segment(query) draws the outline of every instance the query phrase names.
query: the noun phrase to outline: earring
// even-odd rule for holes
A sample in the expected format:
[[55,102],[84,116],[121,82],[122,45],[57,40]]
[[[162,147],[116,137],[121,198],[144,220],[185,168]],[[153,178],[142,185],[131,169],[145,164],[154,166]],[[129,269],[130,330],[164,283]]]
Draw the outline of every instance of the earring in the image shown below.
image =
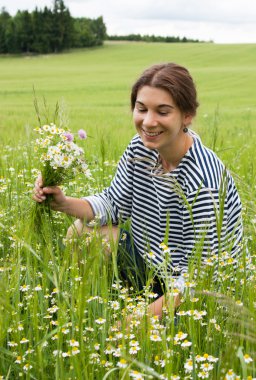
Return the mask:
[[188,132],[188,128],[186,126],[183,128],[183,132],[186,133]]

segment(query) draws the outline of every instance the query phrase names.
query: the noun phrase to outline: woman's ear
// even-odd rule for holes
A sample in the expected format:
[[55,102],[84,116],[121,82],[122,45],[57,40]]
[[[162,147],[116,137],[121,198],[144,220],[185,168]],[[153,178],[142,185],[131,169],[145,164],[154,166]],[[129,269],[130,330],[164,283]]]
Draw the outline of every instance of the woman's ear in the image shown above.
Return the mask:
[[190,114],[185,115],[187,114],[185,114],[184,119],[184,125],[189,126],[187,125],[191,124],[194,116]]

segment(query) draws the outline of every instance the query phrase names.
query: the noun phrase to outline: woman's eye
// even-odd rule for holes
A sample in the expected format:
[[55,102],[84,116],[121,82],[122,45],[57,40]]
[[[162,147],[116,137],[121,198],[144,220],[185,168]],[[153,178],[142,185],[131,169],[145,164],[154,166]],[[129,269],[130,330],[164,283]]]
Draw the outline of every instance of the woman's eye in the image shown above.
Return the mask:
[[166,111],[159,111],[159,113],[158,111],[159,115],[164,116],[168,115],[168,112]]
[[139,108],[137,109],[139,113],[140,111],[141,113],[146,112],[146,109],[142,108]]

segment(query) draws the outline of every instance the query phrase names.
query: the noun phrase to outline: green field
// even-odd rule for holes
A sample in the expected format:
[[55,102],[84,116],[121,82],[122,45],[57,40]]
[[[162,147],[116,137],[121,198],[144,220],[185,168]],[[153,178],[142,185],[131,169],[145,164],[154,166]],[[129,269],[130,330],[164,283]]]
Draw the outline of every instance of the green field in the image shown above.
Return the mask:
[[[197,119],[194,123],[195,129],[199,131],[208,145],[213,144],[212,136],[215,132],[214,127],[217,123],[218,135],[217,144],[219,149],[230,149],[226,153],[228,158],[235,162],[236,169],[238,164],[235,157],[239,157],[239,165],[243,164],[243,171],[247,172],[248,160],[252,155],[251,148],[247,143],[255,138],[254,126],[256,99],[255,90],[256,78],[254,45],[171,44],[123,43],[106,43],[103,48],[82,50],[59,55],[12,57],[0,57],[0,78],[1,82],[0,95],[1,112],[0,119],[1,140],[7,143],[14,139],[26,139],[36,121],[33,103],[33,85],[39,99],[44,95],[52,112],[57,101],[65,103],[71,129],[84,128],[94,136],[104,135],[104,140],[114,142],[110,155],[121,153],[134,132],[129,105],[130,88],[134,81],[146,67],[154,63],[172,61],[188,67],[196,81],[199,95],[200,106]],[[93,151],[97,150],[97,141],[92,146]],[[118,129],[118,148],[115,141]],[[217,111],[217,121],[214,115]]]
[[[177,44],[108,42],[101,48],[78,50],[56,55],[34,56],[0,56],[0,150],[0,379],[98,379],[200,379],[256,379],[256,270],[255,250],[256,214],[255,200],[256,192],[256,92],[255,45]],[[32,148],[36,135],[33,130],[38,124],[34,106],[34,87],[43,120],[45,113],[52,121],[56,102],[60,104],[68,128],[73,131],[84,128],[90,136],[83,144],[94,181],[85,182],[80,176],[65,186],[67,193],[78,197],[99,191],[111,181],[119,157],[135,132],[129,103],[131,86],[144,69],[151,64],[169,61],[179,63],[189,69],[197,85],[200,105],[193,127],[200,135],[204,143],[215,150],[233,174],[243,203],[245,242],[239,273],[233,278],[232,266],[225,264],[220,272],[221,281],[215,283],[209,273],[196,282],[195,299],[191,298],[188,285],[180,311],[197,310],[203,314],[190,313],[193,317],[183,316],[174,324],[172,310],[167,311],[163,324],[142,319],[140,327],[133,326],[134,337],[129,336],[123,324],[119,338],[116,330],[117,320],[123,320],[142,300],[126,294],[124,289],[115,290],[111,287],[115,274],[112,263],[103,259],[104,244],[97,237],[66,247],[61,243],[71,219],[58,214],[53,215],[53,225],[42,225],[43,238],[38,238],[31,226],[33,204],[31,197],[38,161]],[[180,331],[187,334],[192,346],[183,347],[172,338]],[[140,347],[135,355],[129,351],[133,344]],[[151,340],[152,330],[162,339],[158,341]],[[204,363],[215,368],[203,370],[198,363]],[[192,264],[189,280],[193,282],[195,269]],[[113,300],[118,300],[120,308],[113,311]],[[206,354],[219,359],[215,363],[208,361]],[[111,246],[114,268],[116,247]],[[191,359],[194,370],[186,370]],[[42,98],[46,99],[48,112],[44,107]],[[202,290],[208,290],[211,295],[202,295]]]

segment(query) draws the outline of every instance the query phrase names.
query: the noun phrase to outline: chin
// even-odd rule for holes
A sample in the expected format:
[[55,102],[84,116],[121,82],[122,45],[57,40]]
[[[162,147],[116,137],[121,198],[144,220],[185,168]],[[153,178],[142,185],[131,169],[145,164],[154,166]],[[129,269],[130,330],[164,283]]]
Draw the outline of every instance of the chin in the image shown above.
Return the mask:
[[143,143],[145,147],[151,150],[156,150],[157,148],[156,144],[155,144],[151,142],[145,141],[142,139]]

